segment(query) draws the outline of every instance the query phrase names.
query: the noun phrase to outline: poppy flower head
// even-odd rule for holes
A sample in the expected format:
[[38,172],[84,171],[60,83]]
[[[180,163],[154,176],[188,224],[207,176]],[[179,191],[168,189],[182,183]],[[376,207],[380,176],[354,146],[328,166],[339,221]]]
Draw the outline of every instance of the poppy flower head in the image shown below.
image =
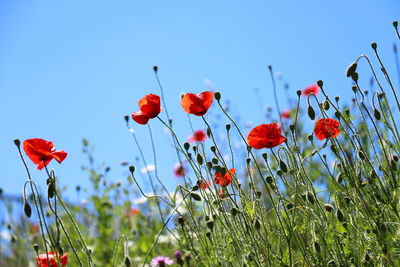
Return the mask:
[[140,99],[138,103],[140,110],[132,113],[132,119],[138,123],[141,124],[147,124],[148,120],[154,118],[161,112],[160,97],[154,94],[150,94]]
[[43,139],[35,138],[33,139],[28,139],[23,142],[23,148],[25,152],[32,161],[33,163],[37,165],[37,169],[40,170],[47,166],[52,159],[56,159],[60,163],[67,157],[67,153],[63,150],[57,151],[55,150],[54,145],[51,141],[47,141]]
[[302,90],[302,94],[303,96],[307,96],[312,94],[317,95],[319,91],[319,86],[316,84],[314,84],[306,87]]
[[283,143],[286,139],[281,133],[281,129],[279,125],[275,123],[270,123],[272,124],[262,124],[256,127],[251,130],[248,136],[248,144],[252,147],[256,149],[267,148],[272,148],[277,146]]
[[208,181],[202,181],[199,186],[201,190],[202,188],[203,190],[208,189],[211,185],[212,184]]
[[186,171],[184,166],[179,163],[177,163],[174,167],[174,175],[177,177],[183,177],[185,175]]
[[232,177],[235,173],[237,171],[233,168],[232,167],[229,171],[225,171],[227,172],[223,175],[221,172],[215,172],[214,182],[222,186],[228,186],[232,181]]
[[325,118],[327,119],[320,119],[316,122],[314,130],[315,135],[316,135],[319,140],[323,140],[330,137],[335,138],[337,137],[340,132],[339,126],[339,122],[337,120],[329,118]]
[[206,91],[199,94],[189,93],[184,94],[182,98],[181,99],[181,105],[185,112],[198,116],[203,116],[208,110],[213,102],[214,96],[213,92],[209,91]]
[[291,116],[291,111],[290,110],[286,110],[282,112],[281,117],[284,119],[289,119]]
[[196,130],[193,134],[193,135],[188,138],[188,141],[191,142],[202,142],[206,140],[207,138],[207,137],[206,133],[202,130]]
[[41,254],[36,257],[36,262],[38,267],[59,267],[58,262],[62,263],[61,264],[61,266],[66,266],[68,262],[68,255],[69,254],[65,253],[60,258],[58,253],[53,251],[54,252],[48,252],[46,256],[46,253]]
[[128,209],[125,214],[127,217],[132,217],[139,214],[139,210],[135,208],[131,207],[133,208]]

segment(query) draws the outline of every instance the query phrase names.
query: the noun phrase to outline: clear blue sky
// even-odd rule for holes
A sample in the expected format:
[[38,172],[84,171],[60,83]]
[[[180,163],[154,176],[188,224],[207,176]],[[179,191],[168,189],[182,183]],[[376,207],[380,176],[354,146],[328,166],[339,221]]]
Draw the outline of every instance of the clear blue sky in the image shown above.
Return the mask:
[[[69,187],[69,196],[76,184],[87,185],[87,175],[79,168],[86,162],[81,150],[81,138],[87,138],[95,147],[95,159],[111,166],[110,180],[123,179],[125,172],[118,164],[122,161],[132,162],[138,153],[124,124],[123,116],[137,110],[137,101],[146,94],[159,92],[152,70],[153,65],[159,65],[159,74],[166,90],[166,99],[170,114],[175,118],[179,135],[183,141],[190,133],[185,116],[179,104],[179,92],[200,92],[208,89],[204,82],[207,78],[223,96],[230,99],[236,114],[240,114],[243,120],[257,123],[266,123],[253,88],[260,88],[261,103],[272,106],[272,91],[267,66],[272,65],[275,71],[282,72],[285,80],[290,83],[292,93],[322,78],[330,95],[341,95],[343,99],[350,96],[350,81],[344,75],[346,67],[360,54],[372,54],[369,43],[376,41],[389,70],[394,73],[393,43],[397,42],[391,22],[399,18],[400,4],[398,0],[374,1],[370,0],[340,1],[161,1],[0,1],[0,8],[0,185],[7,193],[20,194],[26,176],[12,140],[16,138],[24,139],[36,137],[54,141],[57,149],[63,149],[70,154],[61,166],[54,162],[49,165],[55,169],[62,184]],[[168,139],[158,121],[152,121],[151,125],[155,134],[162,179],[171,187],[176,181],[172,174],[172,165],[176,162],[174,154],[167,144]],[[146,126],[136,126],[136,130],[145,150],[150,149]],[[45,185],[44,173],[33,171],[34,179]],[[151,153],[147,152],[148,162],[152,162]]]

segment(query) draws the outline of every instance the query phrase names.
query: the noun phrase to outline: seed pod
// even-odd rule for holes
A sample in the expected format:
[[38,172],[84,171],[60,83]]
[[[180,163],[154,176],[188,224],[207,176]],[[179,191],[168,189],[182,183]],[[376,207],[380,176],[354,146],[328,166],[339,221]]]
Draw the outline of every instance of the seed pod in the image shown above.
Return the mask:
[[195,200],[197,201],[201,201],[201,196],[200,195],[195,193],[191,193],[191,197]]
[[308,115],[312,121],[313,120],[315,119],[315,112],[311,105],[309,106],[308,107]]
[[29,218],[31,217],[32,211],[31,207],[28,202],[25,202],[24,205],[24,211],[25,215]]

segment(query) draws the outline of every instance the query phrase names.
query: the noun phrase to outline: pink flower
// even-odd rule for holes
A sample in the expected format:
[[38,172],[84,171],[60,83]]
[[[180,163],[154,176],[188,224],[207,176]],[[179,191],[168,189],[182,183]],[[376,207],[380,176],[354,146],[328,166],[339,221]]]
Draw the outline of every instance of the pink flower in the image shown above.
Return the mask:
[[152,267],[164,267],[168,265],[172,265],[173,264],[173,260],[166,256],[158,256],[154,258],[153,258],[150,263]]

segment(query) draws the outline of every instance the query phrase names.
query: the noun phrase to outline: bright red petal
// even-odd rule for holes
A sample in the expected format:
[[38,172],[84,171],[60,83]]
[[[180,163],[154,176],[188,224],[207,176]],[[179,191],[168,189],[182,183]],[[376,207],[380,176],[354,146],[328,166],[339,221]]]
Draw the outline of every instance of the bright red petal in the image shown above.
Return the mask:
[[339,126],[339,122],[337,120],[329,118],[325,118],[327,119],[320,119],[316,122],[314,130],[315,135],[316,135],[319,140],[323,140],[330,137],[335,138],[337,137],[340,132]]
[[148,122],[150,118],[149,115],[142,113],[142,111],[137,111],[139,112],[133,112],[132,115],[132,119],[136,122],[143,125],[147,124],[147,122]]
[[188,93],[183,96],[181,100],[181,105],[183,108],[185,112],[198,116],[202,116],[207,112],[211,105],[213,101],[214,95],[212,92],[208,91],[198,94]]
[[160,97],[157,95],[153,94],[149,94],[139,100],[138,104],[142,113],[147,115],[151,118],[155,118],[161,111],[160,102]]
[[60,163],[67,157],[67,153],[65,151],[61,150],[62,151],[57,151],[52,153],[53,158],[57,160]]
[[256,127],[251,130],[248,136],[248,144],[252,147],[256,149],[267,148],[272,148],[279,145],[283,143],[286,139],[285,137],[281,135],[281,130],[279,125],[275,123],[271,123],[273,124],[263,124]]

